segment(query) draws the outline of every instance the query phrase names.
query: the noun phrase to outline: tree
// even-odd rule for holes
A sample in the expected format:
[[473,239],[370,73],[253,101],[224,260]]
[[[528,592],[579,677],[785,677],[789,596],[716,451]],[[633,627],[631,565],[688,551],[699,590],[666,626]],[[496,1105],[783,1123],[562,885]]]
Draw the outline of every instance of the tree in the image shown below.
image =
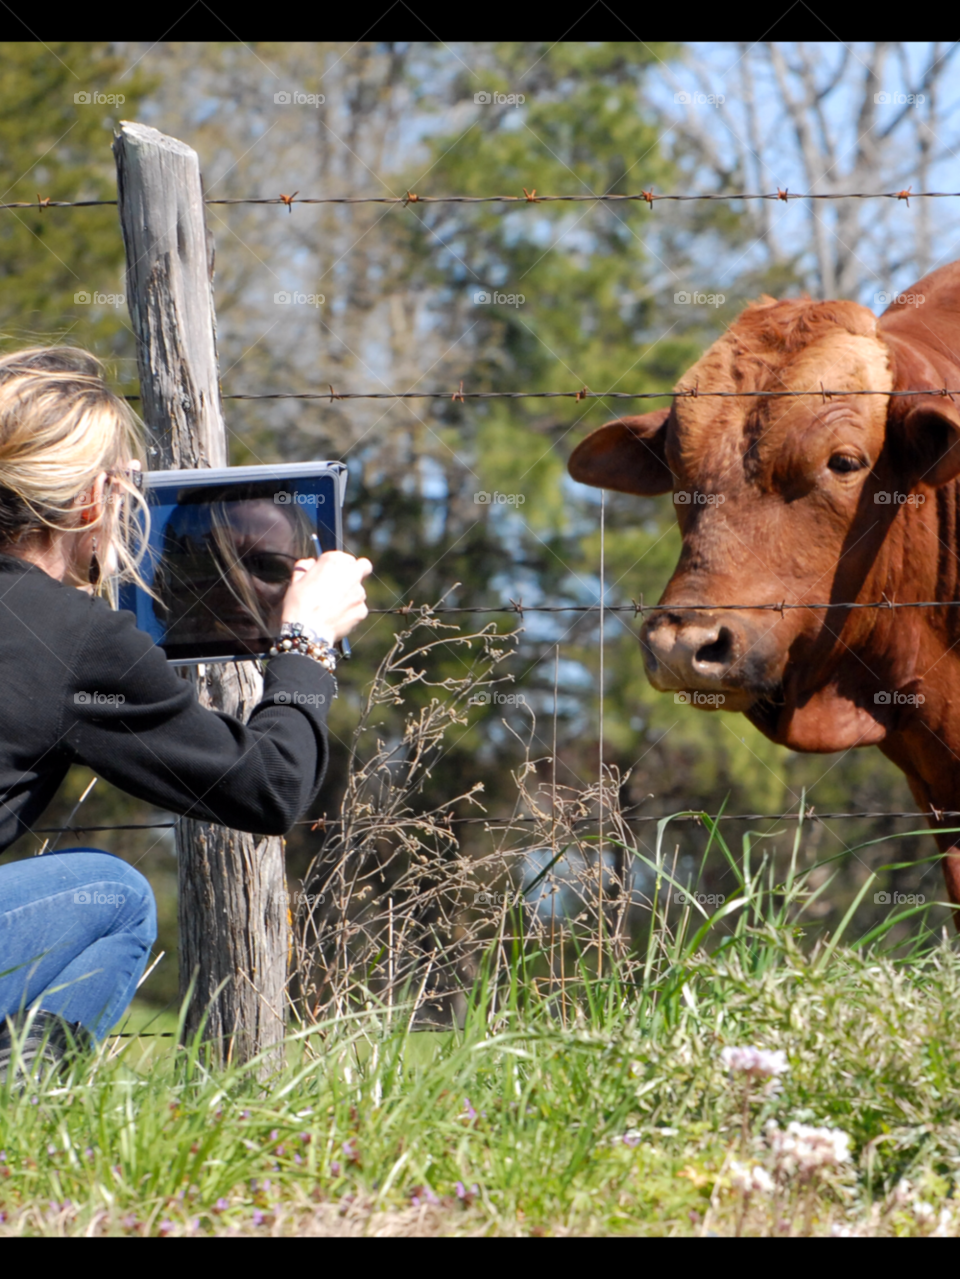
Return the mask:
[[68,341],[94,349],[113,363],[126,381],[135,380],[135,354],[123,297],[123,250],[115,207],[42,209],[37,200],[113,200],[117,189],[110,146],[112,128],[121,115],[135,115],[152,80],[102,42],[41,44],[8,42],[0,46],[4,74],[0,88],[0,189],[3,203],[33,201],[35,208],[0,210],[0,277],[3,281],[0,311],[5,346],[15,348],[30,342]]

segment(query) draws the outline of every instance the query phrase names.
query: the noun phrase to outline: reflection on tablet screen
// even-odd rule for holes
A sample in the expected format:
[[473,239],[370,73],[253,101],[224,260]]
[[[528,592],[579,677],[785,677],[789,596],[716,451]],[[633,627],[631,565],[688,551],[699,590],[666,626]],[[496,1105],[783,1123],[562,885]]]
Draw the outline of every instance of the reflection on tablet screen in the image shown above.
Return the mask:
[[[280,631],[282,603],[297,560],[315,556],[314,533],[325,551],[338,547],[339,502],[335,475],[320,476],[183,486],[151,485],[148,491],[152,523],[149,550],[143,570],[156,599],[136,590],[135,609],[139,626],[149,632],[171,660],[264,655]],[[120,606],[131,607],[128,590]]]

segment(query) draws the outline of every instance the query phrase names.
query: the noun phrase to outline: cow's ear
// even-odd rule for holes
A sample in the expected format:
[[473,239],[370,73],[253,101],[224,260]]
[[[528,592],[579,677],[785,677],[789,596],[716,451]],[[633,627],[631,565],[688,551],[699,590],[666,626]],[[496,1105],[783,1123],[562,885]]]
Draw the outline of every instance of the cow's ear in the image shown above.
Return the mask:
[[903,420],[903,428],[910,448],[919,464],[919,481],[935,488],[955,479],[960,473],[960,408],[948,397],[925,396],[916,405],[908,410]]
[[660,409],[646,414],[614,420],[598,428],[580,442],[571,455],[568,465],[569,472],[574,479],[587,485],[645,496],[651,496],[671,491],[674,477],[665,459],[664,448],[671,409]]

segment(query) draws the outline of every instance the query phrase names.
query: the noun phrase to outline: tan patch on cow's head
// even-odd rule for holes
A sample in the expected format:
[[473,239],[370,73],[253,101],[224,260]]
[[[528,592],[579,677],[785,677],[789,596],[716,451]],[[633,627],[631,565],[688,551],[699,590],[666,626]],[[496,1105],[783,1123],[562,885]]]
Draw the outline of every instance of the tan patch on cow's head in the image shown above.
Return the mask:
[[[830,389],[844,391],[864,389],[892,390],[893,384],[888,349],[877,333],[877,318],[865,307],[845,301],[818,302],[808,299],[782,301],[764,298],[748,306],[731,327],[677,383],[676,391],[723,391],[733,393],[730,398],[682,398],[675,401],[679,429],[672,444],[677,465],[685,471],[697,471],[706,456],[714,473],[740,467],[745,436],[761,436],[771,422],[771,405],[776,418],[789,414],[785,401],[754,397],[745,393],[760,391]],[[867,415],[872,419],[885,415],[887,400],[877,396]]]

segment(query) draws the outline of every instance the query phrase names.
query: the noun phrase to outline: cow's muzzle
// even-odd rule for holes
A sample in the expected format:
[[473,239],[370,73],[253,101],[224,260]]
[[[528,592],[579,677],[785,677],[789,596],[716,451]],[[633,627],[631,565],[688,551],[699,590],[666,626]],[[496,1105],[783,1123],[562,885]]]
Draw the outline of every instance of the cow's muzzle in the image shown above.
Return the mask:
[[709,703],[733,710],[743,710],[762,694],[761,686],[765,683],[760,655],[756,650],[758,640],[745,620],[732,613],[718,615],[690,610],[654,614],[642,627],[640,637],[647,674],[652,685],[660,691],[718,693],[726,694],[725,701]]

